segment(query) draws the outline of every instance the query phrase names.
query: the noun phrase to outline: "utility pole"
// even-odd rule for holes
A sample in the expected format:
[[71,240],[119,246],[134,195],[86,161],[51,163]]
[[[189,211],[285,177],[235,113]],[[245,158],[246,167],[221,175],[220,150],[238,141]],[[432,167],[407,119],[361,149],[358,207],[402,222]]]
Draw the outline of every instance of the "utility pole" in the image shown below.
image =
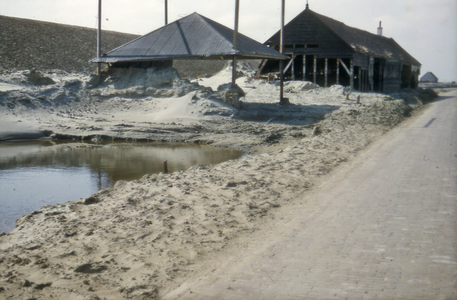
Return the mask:
[[165,4],[165,25],[169,24],[168,23],[168,0],[164,0]]
[[[99,0],[98,7],[98,23],[97,42],[97,57],[100,58],[101,56],[101,26],[102,8],[102,0]],[[102,63],[98,62],[97,74],[100,75],[101,73],[101,64]]]
[[[238,34],[239,14],[239,0],[235,0],[235,25],[233,39],[233,48],[236,52],[237,49],[238,39]],[[232,87],[235,87],[236,83],[236,75],[237,77],[236,70],[237,60],[236,53],[233,57],[232,68]]]
[[[280,53],[283,54],[284,52],[284,33],[285,13],[285,0],[281,0],[281,20],[280,41]],[[280,104],[286,104],[288,99],[284,99],[284,60],[281,59],[280,62]]]

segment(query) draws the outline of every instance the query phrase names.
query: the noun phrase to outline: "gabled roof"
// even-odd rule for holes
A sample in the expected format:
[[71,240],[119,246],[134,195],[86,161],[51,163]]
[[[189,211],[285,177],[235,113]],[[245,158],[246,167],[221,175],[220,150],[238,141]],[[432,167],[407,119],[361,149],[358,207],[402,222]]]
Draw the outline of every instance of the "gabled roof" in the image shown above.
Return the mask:
[[[385,37],[362,30],[348,26],[341,22],[319,14],[311,10],[307,7],[304,11],[291,21],[285,26],[285,31],[287,34],[288,26],[297,26],[304,27],[306,24],[311,14],[321,21],[323,25],[327,28],[343,41],[348,46],[355,52],[374,56],[375,57],[388,59],[399,60],[406,64],[421,66],[421,64],[398,44],[394,39]],[[271,44],[279,41],[279,31],[264,44]],[[291,40],[284,43],[295,44]],[[301,44],[306,44],[302,40]]]
[[423,75],[420,79],[421,80],[438,80],[438,78],[431,72],[427,72],[427,73]]
[[242,34],[238,34],[238,43],[237,50],[233,49],[233,30],[196,13],[190,15],[149,33],[111,51],[99,58],[92,59],[91,62],[98,62],[107,63],[141,61],[172,59],[192,59],[190,58],[209,59],[231,58],[235,56],[246,59],[255,58],[285,59],[289,57],[282,54],[277,51],[262,44]]

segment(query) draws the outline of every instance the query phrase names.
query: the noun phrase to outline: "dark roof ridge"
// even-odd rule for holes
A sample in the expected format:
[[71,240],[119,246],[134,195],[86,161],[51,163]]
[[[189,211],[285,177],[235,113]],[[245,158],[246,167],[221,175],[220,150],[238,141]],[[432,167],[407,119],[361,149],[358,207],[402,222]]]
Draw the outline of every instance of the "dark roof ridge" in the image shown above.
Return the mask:
[[[397,53],[400,60],[405,60],[412,65],[414,64],[421,65],[420,63],[398,44],[392,37],[388,37],[381,35],[375,34],[368,31],[347,25],[345,23],[317,13],[312,11],[330,30],[336,34],[350,46],[353,50],[357,52],[361,50],[357,47],[363,47],[365,52],[375,56],[383,56],[375,51],[376,45],[371,45],[371,47],[367,47],[367,45],[361,45],[363,44],[356,45],[352,44],[345,35],[346,34],[351,31],[364,37],[372,40],[372,42],[387,42],[399,49],[389,49],[399,51],[404,53]],[[394,53],[390,53],[390,55],[394,55]],[[357,37],[351,37],[355,39]]]
[[[140,39],[144,38],[144,36],[146,36],[163,29],[164,27],[177,23],[179,26],[179,22],[190,17],[195,15],[201,18],[204,23],[213,28],[208,22],[206,22],[205,18],[207,19],[207,18],[195,12],[188,15],[186,16],[160,27],[149,32],[130,41],[118,47],[113,49],[108,52],[109,53],[116,51],[121,48],[125,48],[124,47],[133,43]],[[221,36],[222,38],[226,40],[225,38]],[[218,32],[216,33],[220,35]],[[105,55],[104,53],[102,56]]]
[[[163,29],[163,27],[167,26],[189,17],[195,14],[199,15],[198,13],[194,12],[194,13],[174,21],[158,28],[151,31],[132,40],[120,46],[109,51],[108,53],[113,52],[117,50],[133,43],[147,35],[148,35]],[[104,53],[102,56],[105,55]]]
[[307,6],[308,7],[304,10],[306,11],[307,10],[315,15],[323,24],[326,28],[327,28],[350,49],[354,51],[355,50],[350,43],[349,43],[342,37],[330,26],[323,20],[322,19],[322,18],[326,18],[331,20],[335,22],[341,23],[342,25],[347,26],[342,22],[336,20],[319,14],[312,10]]
[[108,52],[101,57],[92,59],[91,62],[99,62],[108,63],[158,60],[195,58],[208,59],[213,59],[223,57],[227,58],[235,56],[240,56],[250,59],[267,58],[286,59],[288,56],[281,54],[275,50],[267,47],[248,37],[239,33],[239,45],[238,49],[233,49],[233,30],[226,26],[194,12],[190,15],[186,16],[150,32]]
[[[311,16],[322,26],[328,30],[330,35],[331,34],[347,47],[349,51],[379,58],[398,60],[402,61],[404,63],[418,66],[422,65],[392,38],[380,35],[361,29],[349,26],[342,22],[320,14],[313,11],[308,7],[285,25],[286,32],[301,23],[306,23]],[[265,42],[266,45],[271,45],[273,41],[278,42],[279,40],[280,31],[278,31]]]
[[[211,21],[212,23],[216,23],[229,29],[231,29],[223,25],[218,23],[211,19],[197,13],[194,14],[196,14],[201,18],[203,22],[215,30],[215,33],[220,37],[225,40],[229,43],[233,43],[233,40],[229,40],[224,36],[212,25],[207,21]],[[241,52],[237,49],[234,49],[234,54],[238,54]],[[241,34],[239,33],[238,33],[239,35]]]
[[[378,35],[370,32],[366,30],[361,29],[354,27],[348,25],[343,22],[337,20],[323,15],[316,12],[312,11],[318,18],[323,19],[325,19],[321,21],[325,22],[326,19],[336,23],[342,24],[342,25],[351,29],[355,30],[369,34],[376,36],[382,37],[385,38],[389,38],[387,37]],[[331,28],[333,32],[333,30],[331,27],[330,30]]]

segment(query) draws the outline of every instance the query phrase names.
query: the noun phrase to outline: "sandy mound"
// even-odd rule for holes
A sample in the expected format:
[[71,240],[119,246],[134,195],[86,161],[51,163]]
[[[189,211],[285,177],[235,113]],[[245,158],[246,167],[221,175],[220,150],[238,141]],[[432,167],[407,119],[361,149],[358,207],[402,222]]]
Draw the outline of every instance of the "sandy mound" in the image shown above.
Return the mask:
[[11,233],[0,236],[0,297],[48,299],[153,299],[224,264],[226,257],[243,249],[250,240],[254,239],[258,230],[270,226],[275,218],[280,218],[283,210],[289,209],[324,176],[337,166],[353,158],[357,153],[413,112],[432,93],[421,91],[389,95],[351,91],[340,86],[324,89],[304,82],[289,82],[286,86],[291,105],[278,105],[279,88],[276,84],[254,78],[247,66],[240,66],[238,84],[245,95],[239,99],[239,109],[215,99],[218,87],[231,81],[227,68],[215,77],[192,82],[180,79],[171,69],[158,76],[151,70],[124,70],[107,74],[97,86],[89,76],[66,73],[42,73],[56,83],[48,85],[35,85],[28,80],[29,72],[19,72],[2,75],[0,82],[22,86],[20,90],[0,92],[0,120],[7,118],[11,123],[25,118],[43,132],[58,137],[81,139],[134,139],[200,142],[222,146],[243,148],[252,154],[241,159],[207,167],[195,166],[186,171],[167,174],[146,175],[140,180],[130,182],[120,181],[114,186],[87,198],[43,208],[20,218]]
[[[59,69],[69,71],[92,72],[96,69],[96,65],[88,62],[95,57],[97,44],[97,29],[65,25],[47,22],[0,16],[0,41],[0,69],[9,70],[19,70],[35,68],[41,70],[50,70]],[[138,36],[134,35],[109,31],[104,31],[102,35],[102,51],[106,52],[132,40]]]

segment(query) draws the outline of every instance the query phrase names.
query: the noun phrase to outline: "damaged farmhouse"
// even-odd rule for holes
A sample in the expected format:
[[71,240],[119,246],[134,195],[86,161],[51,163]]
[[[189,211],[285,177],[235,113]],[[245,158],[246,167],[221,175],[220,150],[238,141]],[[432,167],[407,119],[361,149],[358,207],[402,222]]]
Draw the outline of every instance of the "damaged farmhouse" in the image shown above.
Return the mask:
[[[421,64],[392,39],[383,36],[380,22],[377,35],[363,30],[347,26],[343,23],[319,14],[309,9],[309,4],[305,10],[286,25],[284,29],[284,54],[291,56],[290,61],[286,62],[285,75],[286,79],[311,81],[325,87],[337,84],[350,87],[360,91],[372,91],[388,93],[395,92],[402,88],[416,88],[418,84],[418,77],[420,73]],[[267,59],[262,62],[260,68],[262,73],[278,72],[279,68],[279,60]],[[280,48],[280,32],[278,32],[264,43],[275,50]]]

